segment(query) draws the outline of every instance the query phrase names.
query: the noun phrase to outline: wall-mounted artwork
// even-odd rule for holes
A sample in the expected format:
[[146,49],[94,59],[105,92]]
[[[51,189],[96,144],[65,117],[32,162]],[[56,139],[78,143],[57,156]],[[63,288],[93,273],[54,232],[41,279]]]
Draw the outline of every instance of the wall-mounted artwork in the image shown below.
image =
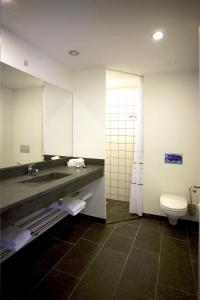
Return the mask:
[[174,164],[183,164],[183,154],[177,153],[165,153],[165,163]]

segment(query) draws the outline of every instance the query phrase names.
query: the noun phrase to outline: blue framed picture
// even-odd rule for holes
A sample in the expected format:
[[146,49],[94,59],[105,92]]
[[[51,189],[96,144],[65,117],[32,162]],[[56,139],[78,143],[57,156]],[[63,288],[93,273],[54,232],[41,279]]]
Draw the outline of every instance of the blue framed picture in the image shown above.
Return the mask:
[[183,155],[179,153],[165,153],[165,163],[172,164],[183,164]]

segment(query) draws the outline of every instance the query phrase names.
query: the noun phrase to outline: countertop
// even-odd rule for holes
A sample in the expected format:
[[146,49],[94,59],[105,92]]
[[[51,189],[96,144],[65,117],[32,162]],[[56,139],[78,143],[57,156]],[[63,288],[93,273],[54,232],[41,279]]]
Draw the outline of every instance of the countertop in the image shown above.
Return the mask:
[[3,180],[0,181],[0,213],[4,212],[14,207],[35,199],[43,195],[59,189],[63,187],[67,186],[94,174],[94,179],[97,173],[101,173],[101,176],[103,176],[103,171],[104,167],[97,165],[88,165],[84,168],[77,169],[73,167],[61,166],[51,168],[43,171],[39,171],[39,175],[35,175],[39,176],[54,172],[72,174],[68,176],[48,182],[44,182],[39,184],[35,183],[36,184],[23,183],[19,181],[21,181],[34,178],[36,176],[31,176],[25,175],[15,177]]

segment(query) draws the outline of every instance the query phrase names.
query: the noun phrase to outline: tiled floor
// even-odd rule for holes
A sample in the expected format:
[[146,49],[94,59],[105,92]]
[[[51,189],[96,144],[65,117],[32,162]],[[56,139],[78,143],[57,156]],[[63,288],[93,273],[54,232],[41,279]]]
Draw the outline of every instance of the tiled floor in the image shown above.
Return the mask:
[[139,218],[138,217],[137,215],[129,213],[129,202],[125,201],[114,200],[110,199],[106,199],[106,223],[109,224],[124,221],[135,219]]
[[154,299],[159,300],[197,300],[198,228],[182,224],[176,227],[171,227],[168,223],[149,219],[140,219],[117,224],[107,225],[98,224],[87,220],[82,217],[74,218],[75,223],[68,226],[68,222],[64,221],[59,225],[51,238],[46,238],[45,242],[32,246],[13,257],[2,265],[2,288],[3,292],[2,299],[36,299],[59,300],[148,300]]

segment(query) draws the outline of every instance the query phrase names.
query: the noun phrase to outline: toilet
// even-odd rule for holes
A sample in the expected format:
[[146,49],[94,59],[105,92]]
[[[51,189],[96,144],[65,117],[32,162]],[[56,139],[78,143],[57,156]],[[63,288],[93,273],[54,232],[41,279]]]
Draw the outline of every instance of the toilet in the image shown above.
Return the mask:
[[171,225],[176,225],[178,221],[178,218],[182,217],[186,214],[187,210],[187,201],[185,197],[177,195],[169,194],[162,194],[160,198],[160,206],[162,210],[166,215],[168,218]]

